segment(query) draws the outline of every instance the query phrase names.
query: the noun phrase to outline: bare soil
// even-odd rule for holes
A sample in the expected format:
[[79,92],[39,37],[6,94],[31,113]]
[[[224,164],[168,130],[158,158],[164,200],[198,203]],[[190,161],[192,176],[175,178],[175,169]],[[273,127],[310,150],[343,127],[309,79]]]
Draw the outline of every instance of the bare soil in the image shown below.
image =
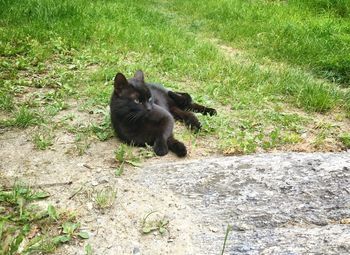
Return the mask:
[[[153,192],[133,179],[142,169],[128,166],[121,177],[115,176],[116,163],[114,157],[114,151],[120,145],[116,138],[103,142],[96,140],[90,141],[90,146],[81,157],[75,151],[74,135],[65,131],[61,131],[55,134],[55,140],[53,146],[46,150],[42,151],[35,149],[31,137],[36,128],[29,128],[25,130],[8,130],[0,135],[0,184],[8,188],[17,181],[22,181],[34,187],[43,189],[51,194],[50,198],[41,206],[46,207],[50,203],[59,208],[76,212],[84,230],[90,233],[90,238],[85,242],[91,244],[95,254],[138,254],[138,250],[143,250],[142,254],[196,254],[195,248],[191,244],[191,237],[198,227],[193,225],[191,210],[171,193],[161,190]],[[146,235],[141,233],[143,218],[152,211],[156,211],[150,218],[158,219],[163,217],[169,220],[168,230],[163,236],[156,232]],[[98,209],[95,202],[95,193],[105,187],[113,187],[117,192],[117,197],[112,207],[102,210]],[[79,243],[62,246],[55,254],[84,254],[84,243]],[[164,157],[151,159],[147,165],[156,161],[173,162],[179,160],[174,155],[170,154]],[[87,121],[90,116],[75,112],[78,119]],[[191,159],[190,155],[186,160]]]

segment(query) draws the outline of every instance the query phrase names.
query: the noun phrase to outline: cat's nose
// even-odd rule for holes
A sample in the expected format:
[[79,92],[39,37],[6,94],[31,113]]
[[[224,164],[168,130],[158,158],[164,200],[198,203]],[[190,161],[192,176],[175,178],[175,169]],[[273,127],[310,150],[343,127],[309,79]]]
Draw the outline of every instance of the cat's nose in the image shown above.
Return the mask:
[[147,102],[146,107],[147,111],[151,111],[152,107],[152,105],[148,103]]

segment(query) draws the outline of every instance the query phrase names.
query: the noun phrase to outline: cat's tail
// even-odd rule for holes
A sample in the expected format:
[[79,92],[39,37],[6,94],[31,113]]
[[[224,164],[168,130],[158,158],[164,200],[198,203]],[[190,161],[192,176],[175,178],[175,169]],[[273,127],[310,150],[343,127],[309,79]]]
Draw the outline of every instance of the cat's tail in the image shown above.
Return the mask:
[[171,151],[175,153],[178,157],[185,157],[187,154],[187,150],[184,144],[181,142],[177,140],[172,136],[170,136],[167,141],[168,147]]

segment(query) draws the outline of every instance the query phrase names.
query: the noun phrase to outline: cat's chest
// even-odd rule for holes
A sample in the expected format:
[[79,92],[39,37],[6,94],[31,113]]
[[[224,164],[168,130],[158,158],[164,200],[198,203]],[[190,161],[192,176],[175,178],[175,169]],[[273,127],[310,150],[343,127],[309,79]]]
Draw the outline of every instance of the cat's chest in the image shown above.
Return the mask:
[[152,84],[148,84],[148,86],[151,92],[153,100],[154,100],[153,103],[169,111],[168,97],[167,92],[161,85]]
[[168,106],[167,100],[163,98],[155,98],[154,100],[154,104],[155,104],[163,108],[168,110],[169,107]]

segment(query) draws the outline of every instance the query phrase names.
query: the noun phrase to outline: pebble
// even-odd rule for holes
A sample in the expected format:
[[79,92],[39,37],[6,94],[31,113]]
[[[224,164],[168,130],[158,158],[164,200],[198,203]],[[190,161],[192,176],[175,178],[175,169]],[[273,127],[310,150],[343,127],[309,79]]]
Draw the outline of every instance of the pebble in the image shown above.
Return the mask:
[[246,231],[251,229],[252,228],[248,225],[243,223],[239,224],[236,224],[232,226],[232,229],[236,231]]
[[109,182],[109,178],[107,176],[103,176],[99,178],[98,181],[99,184],[108,183]]
[[140,255],[141,253],[139,248],[138,247],[134,247],[133,250],[133,254],[136,255]]
[[93,203],[91,202],[87,202],[86,205],[89,210],[92,210],[93,208]]
[[209,229],[210,231],[215,233],[219,231],[218,228],[214,227],[209,227]]

